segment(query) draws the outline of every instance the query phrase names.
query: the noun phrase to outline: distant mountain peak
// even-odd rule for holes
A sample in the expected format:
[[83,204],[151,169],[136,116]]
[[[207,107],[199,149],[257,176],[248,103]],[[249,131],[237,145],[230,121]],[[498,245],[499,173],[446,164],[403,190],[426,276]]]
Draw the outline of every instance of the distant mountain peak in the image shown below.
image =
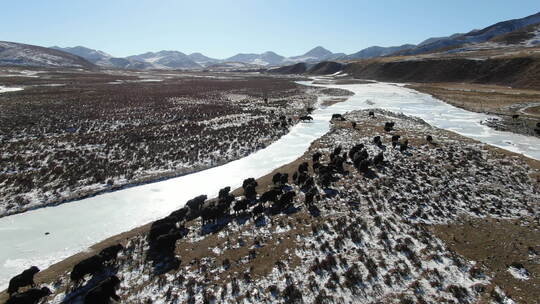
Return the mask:
[[331,55],[334,54],[330,51],[321,46],[317,46],[306,53],[302,56],[322,57]]

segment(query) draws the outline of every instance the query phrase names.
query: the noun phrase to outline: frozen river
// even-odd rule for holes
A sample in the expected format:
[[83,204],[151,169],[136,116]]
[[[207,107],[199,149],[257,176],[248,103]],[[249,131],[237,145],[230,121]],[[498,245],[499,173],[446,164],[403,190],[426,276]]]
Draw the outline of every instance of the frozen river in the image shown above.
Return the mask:
[[23,88],[15,87],[10,87],[0,86],[0,93],[9,92],[18,91],[23,90]]
[[219,189],[228,186],[235,188],[239,186],[245,178],[262,176],[302,155],[313,141],[327,132],[329,128],[329,119],[333,113],[344,113],[349,111],[376,107],[418,116],[435,126],[454,131],[469,137],[535,158],[540,159],[540,139],[503,132],[498,132],[478,123],[488,115],[469,112],[449,105],[424,94],[392,84],[375,83],[358,85],[324,85],[352,90],[356,94],[344,102],[322,109],[316,110],[312,115],[314,119],[312,123],[301,123],[291,129],[289,133],[268,147],[239,160],[217,167],[189,175],[149,184],[134,187],[52,207],[43,208],[16,215],[0,218],[0,287],[6,287],[9,278],[32,265],[45,268],[106,238],[142,225],[169,214],[173,210],[180,208],[187,200],[201,194],[206,194],[210,197],[216,196]]

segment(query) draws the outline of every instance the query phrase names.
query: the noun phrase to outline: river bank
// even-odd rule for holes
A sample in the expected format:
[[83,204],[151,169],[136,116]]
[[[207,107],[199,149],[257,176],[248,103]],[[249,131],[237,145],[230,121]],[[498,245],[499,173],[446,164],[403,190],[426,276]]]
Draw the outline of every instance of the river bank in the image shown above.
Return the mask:
[[[312,144],[302,156],[259,179],[258,194],[272,186],[271,176],[276,172],[294,174],[300,162],[307,161],[321,195],[315,204],[320,214],[312,213],[305,205],[305,195],[291,179],[289,184],[297,194],[294,200],[295,212],[275,214],[264,213],[262,219],[245,214],[231,215],[216,233],[203,233],[209,229],[197,220],[186,223],[190,234],[177,242],[175,253],[181,261],[179,268],[162,275],[154,275],[151,265],[145,261],[147,225],[102,242],[90,250],[58,264],[38,275],[39,281],[56,290],[50,302],[58,303],[63,299],[69,270],[80,258],[94,254],[101,248],[120,242],[126,247],[115,266],[123,282],[118,292],[125,303],[162,303],[192,301],[199,303],[212,298],[224,302],[243,300],[262,303],[286,302],[298,296],[306,302],[359,298],[367,302],[384,299],[386,303],[400,303],[405,300],[446,301],[468,301],[505,299],[509,294],[514,299],[533,299],[538,286],[537,277],[532,278],[524,286],[518,278],[501,284],[498,277],[506,271],[485,266],[452,251],[451,237],[437,238],[442,232],[432,234],[429,227],[450,227],[465,217],[479,223],[491,217],[499,222],[518,220],[518,226],[538,216],[538,161],[471,140],[455,133],[431,127],[421,120],[384,111],[375,111],[375,118],[370,118],[365,111],[347,114],[345,122],[334,122],[330,131]],[[341,146],[345,152],[357,143],[363,143],[371,158],[379,152],[384,152],[384,165],[372,167],[372,174],[359,173],[348,160],[346,167],[347,175],[338,174],[329,191],[322,191],[319,178],[312,169],[311,155],[316,152],[323,152],[322,162],[327,163],[334,148]],[[391,145],[391,135],[401,135],[400,142],[408,140],[408,149],[403,152]],[[395,122],[394,130],[387,132],[382,128],[387,121]],[[374,135],[381,135],[382,147],[372,144]],[[499,259],[506,259],[495,249],[490,250]],[[425,141],[428,134],[434,138],[432,143]],[[525,244],[539,250],[537,243]],[[234,194],[241,197],[243,191],[237,190]],[[356,286],[361,286],[363,292],[359,294]],[[540,236],[536,233],[531,240],[537,240]],[[499,185],[512,185],[501,190]],[[523,262],[511,260],[507,264]]]
[[406,86],[424,93],[429,94],[454,106],[470,111],[495,116],[482,122],[495,130],[512,132],[518,134],[540,137],[540,129],[537,125],[540,121],[540,117],[538,110],[540,107],[540,91],[529,89],[520,89],[503,86],[475,84],[465,83],[461,84],[453,83],[414,83]]
[[[318,93],[321,89],[296,85],[293,79],[285,78],[230,75],[226,77],[200,75],[154,76],[160,81],[135,83],[134,76],[114,76],[102,73],[80,74],[41,72],[28,80],[39,85],[28,85],[24,91],[16,92],[14,87],[0,97],[4,115],[0,117],[0,136],[3,167],[0,173],[0,217],[74,201],[149,183],[178,177],[225,164],[261,150],[287,133],[298,121],[299,116],[307,114],[306,109],[325,96],[343,96],[341,91]],[[111,77],[129,79],[111,86]],[[68,82],[66,86],[45,86],[51,82]],[[1,80],[6,81],[21,78],[7,74]],[[78,99],[79,107],[69,106],[73,98]],[[93,82],[84,81],[91,76]],[[80,90],[89,93],[81,95]]]

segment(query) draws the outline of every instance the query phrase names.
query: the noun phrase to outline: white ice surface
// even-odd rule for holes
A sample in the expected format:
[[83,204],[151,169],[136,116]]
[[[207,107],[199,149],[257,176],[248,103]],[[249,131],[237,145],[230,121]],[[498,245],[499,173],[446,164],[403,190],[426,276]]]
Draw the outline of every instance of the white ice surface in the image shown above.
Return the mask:
[[[348,111],[377,107],[419,116],[433,125],[454,131],[485,142],[540,159],[540,139],[503,132],[495,131],[478,123],[489,116],[470,112],[449,105],[424,94],[392,84],[375,83],[357,85],[323,85],[327,87],[344,88],[353,91],[356,95],[343,102],[315,111],[311,116],[315,119],[310,123],[301,123],[292,128],[290,132],[268,147],[246,157],[228,164],[192,174],[159,182],[134,187],[52,207],[48,207],[6,217],[0,219],[0,288],[5,287],[9,279],[31,265],[36,265],[43,269],[106,238],[142,225],[167,215],[172,211],[182,207],[187,200],[201,194],[206,194],[210,197],[216,196],[219,189],[226,186],[239,187],[244,179],[250,177],[259,177],[270,172],[274,169],[296,159],[304,153],[312,142],[327,132],[329,128],[329,119],[333,113],[344,113]],[[368,99],[375,104],[365,103]]]
[[[520,153],[535,159],[540,159],[540,138],[495,130],[479,122],[495,116],[467,111],[450,105],[431,96],[414,90],[405,88],[401,85],[385,83],[374,83],[372,84],[334,85],[316,85],[323,87],[343,88],[356,93],[348,101],[355,104],[363,104],[363,108],[380,108],[421,118],[433,126],[452,131],[488,144],[514,152]],[[300,82],[306,84],[310,82]]]
[[10,87],[0,86],[0,93],[8,92],[17,91],[23,90],[23,88],[17,87]]

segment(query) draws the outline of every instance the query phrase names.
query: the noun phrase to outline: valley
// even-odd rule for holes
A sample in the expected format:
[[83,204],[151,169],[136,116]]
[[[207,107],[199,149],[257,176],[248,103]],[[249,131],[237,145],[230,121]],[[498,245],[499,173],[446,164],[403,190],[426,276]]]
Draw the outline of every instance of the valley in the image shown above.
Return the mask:
[[463,3],[395,2],[391,6],[374,3],[285,2],[213,3],[205,2],[127,3],[98,1],[85,3],[4,4],[9,13],[0,20],[0,73],[0,304],[101,304],[114,303],[155,304],[258,303],[538,304],[540,296],[540,18],[535,3]]

